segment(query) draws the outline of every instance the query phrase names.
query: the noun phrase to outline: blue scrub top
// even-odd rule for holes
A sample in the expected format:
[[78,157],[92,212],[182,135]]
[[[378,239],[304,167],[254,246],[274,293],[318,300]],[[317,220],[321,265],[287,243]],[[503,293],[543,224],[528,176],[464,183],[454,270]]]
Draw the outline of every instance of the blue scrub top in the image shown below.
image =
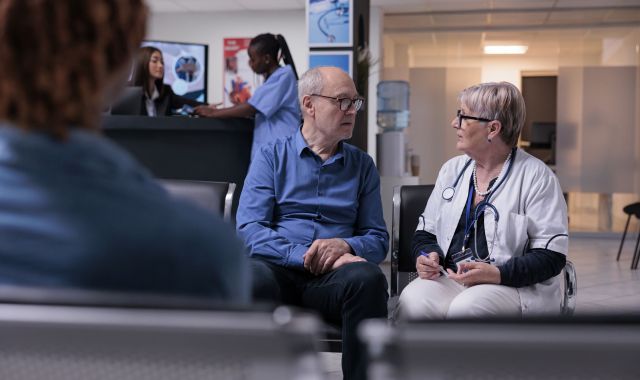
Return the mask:
[[286,65],[277,69],[255,92],[247,102],[257,110],[255,118],[255,124],[251,154],[253,158],[259,147],[274,140],[295,134],[300,124],[301,117],[298,99],[297,81],[290,66]]

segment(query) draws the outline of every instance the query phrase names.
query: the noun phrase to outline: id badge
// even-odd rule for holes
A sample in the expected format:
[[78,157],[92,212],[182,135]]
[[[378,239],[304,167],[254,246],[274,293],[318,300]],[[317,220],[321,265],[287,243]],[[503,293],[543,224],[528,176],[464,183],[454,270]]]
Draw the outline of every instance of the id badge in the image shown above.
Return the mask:
[[470,248],[466,248],[464,251],[460,251],[455,253],[453,253],[451,257],[453,262],[459,267],[459,263],[464,262],[470,262],[475,261],[474,258],[473,252]]

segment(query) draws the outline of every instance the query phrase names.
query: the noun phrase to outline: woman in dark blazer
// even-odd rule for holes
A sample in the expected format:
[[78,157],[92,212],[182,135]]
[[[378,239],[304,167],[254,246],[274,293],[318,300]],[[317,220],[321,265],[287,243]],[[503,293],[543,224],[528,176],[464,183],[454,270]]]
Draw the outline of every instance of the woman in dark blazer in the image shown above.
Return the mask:
[[163,83],[164,75],[164,63],[162,53],[159,49],[149,46],[140,48],[138,56],[137,67],[136,67],[132,84],[143,88],[143,94],[140,105],[140,114],[150,116],[166,116],[171,115],[173,110],[182,108],[185,104],[194,107],[205,104],[200,102],[184,97],[175,94],[170,86]]

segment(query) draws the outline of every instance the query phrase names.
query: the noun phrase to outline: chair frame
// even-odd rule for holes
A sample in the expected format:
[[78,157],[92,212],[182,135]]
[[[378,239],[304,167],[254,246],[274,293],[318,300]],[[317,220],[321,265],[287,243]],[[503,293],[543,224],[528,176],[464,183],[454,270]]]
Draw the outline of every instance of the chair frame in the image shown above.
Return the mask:
[[[27,378],[33,378],[33,374],[43,368],[52,368],[52,378],[61,379],[60,368],[69,373],[78,373],[75,365],[66,370],[58,364],[78,355],[76,362],[87,360],[87,368],[94,369],[101,366],[116,366],[122,358],[125,365],[134,361],[142,363],[140,367],[150,367],[158,357],[176,351],[189,353],[217,349],[216,353],[225,351],[223,347],[214,347],[215,338],[222,336],[226,339],[258,337],[263,347],[267,343],[264,339],[287,339],[286,358],[276,354],[292,366],[291,374],[295,374],[295,379],[323,379],[318,341],[322,322],[315,314],[287,306],[274,307],[264,304],[232,304],[203,297],[173,296],[139,293],[98,291],[57,288],[34,288],[11,286],[0,286],[0,331],[6,351],[14,352],[18,360],[6,356],[1,360],[3,364],[9,363],[19,368],[30,363],[21,360],[33,352],[44,360],[35,359],[37,370],[18,372]],[[114,342],[131,343],[126,349],[135,352],[145,347],[152,347],[151,356],[145,358],[146,352],[129,358],[113,355],[109,345]],[[248,364],[267,370],[273,365],[262,358],[245,355]],[[269,374],[253,372],[249,379],[269,378]],[[59,346],[61,355],[50,360],[48,353],[55,352]],[[3,374],[17,374],[3,367]],[[170,371],[166,378],[177,378]],[[247,348],[235,347],[234,353]],[[203,368],[196,365],[193,371],[199,371]],[[149,378],[137,373],[136,378]],[[156,341],[165,343],[152,346]],[[194,358],[194,364],[202,359]],[[192,340],[193,336],[202,340]]]
[[[391,280],[390,293],[391,297],[398,296],[406,285],[411,281],[418,277],[416,272],[399,272],[400,250],[400,227],[401,191],[402,187],[411,185],[405,185],[403,186],[395,186],[393,194],[392,233],[391,251],[390,280]],[[569,316],[573,315],[575,309],[577,293],[577,276],[575,267],[571,261],[567,259],[565,266],[562,271],[564,291],[561,301],[561,315]]]
[[444,320],[440,321],[431,320],[407,321],[391,326],[379,320],[364,321],[359,328],[359,336],[366,346],[369,360],[368,373],[369,380],[393,380],[422,379],[431,376],[437,378],[564,378],[568,377],[589,378],[637,379],[640,372],[634,360],[640,352],[640,330],[637,318],[631,316],[613,315],[609,316],[579,316],[575,318],[536,318],[524,320],[517,318]]
[[227,191],[225,196],[224,201],[223,211],[221,216],[225,222],[232,222],[232,206],[235,192],[237,185],[232,182],[224,182],[210,181],[192,180],[170,179],[160,179],[161,184],[168,189],[167,185],[173,185],[171,184],[182,185],[187,185],[191,184],[204,186],[214,184],[227,184]]
[[[616,258],[618,262],[622,251],[630,222],[632,216],[636,216],[636,217],[640,222],[640,202],[635,202],[624,207],[623,210],[628,216]],[[631,261],[630,269],[634,270],[637,269],[638,263],[640,259],[640,252],[639,248],[640,242],[640,228],[639,226],[638,233],[633,255]]]
[[233,199],[236,187],[236,184],[232,182],[228,182],[229,186],[227,192],[225,196],[224,210],[223,215],[223,219],[228,222],[231,221],[232,213],[232,207]]

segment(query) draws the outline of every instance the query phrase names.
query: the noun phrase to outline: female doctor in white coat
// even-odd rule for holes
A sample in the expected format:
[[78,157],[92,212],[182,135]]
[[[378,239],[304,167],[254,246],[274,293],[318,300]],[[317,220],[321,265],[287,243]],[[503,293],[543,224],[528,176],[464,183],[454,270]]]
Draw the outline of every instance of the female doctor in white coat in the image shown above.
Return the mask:
[[504,316],[508,317],[559,312],[561,300],[559,275],[565,264],[568,245],[566,204],[557,178],[543,162],[515,147],[525,119],[525,105],[521,93],[509,82],[479,84],[463,90],[460,96],[460,108],[451,124],[457,136],[457,148],[465,154],[449,160],[441,169],[433,192],[419,221],[412,243],[419,278],[410,283],[401,294],[399,304],[399,317],[407,319],[424,318],[451,318]]

